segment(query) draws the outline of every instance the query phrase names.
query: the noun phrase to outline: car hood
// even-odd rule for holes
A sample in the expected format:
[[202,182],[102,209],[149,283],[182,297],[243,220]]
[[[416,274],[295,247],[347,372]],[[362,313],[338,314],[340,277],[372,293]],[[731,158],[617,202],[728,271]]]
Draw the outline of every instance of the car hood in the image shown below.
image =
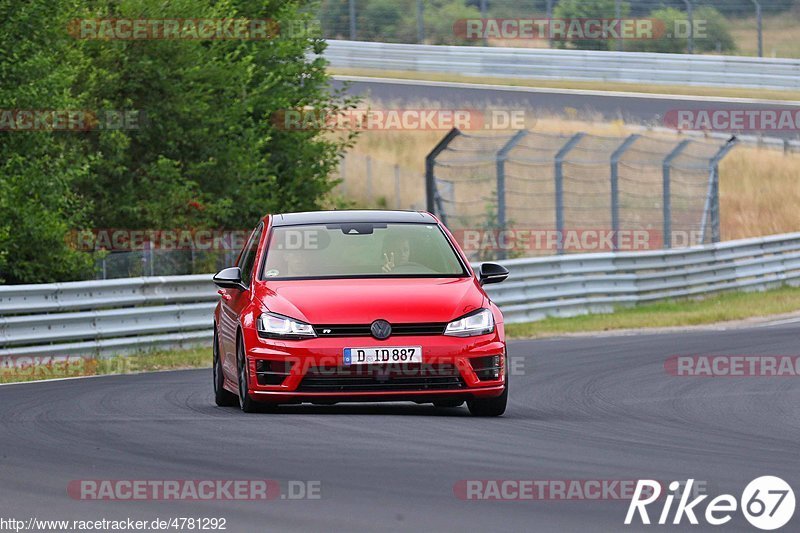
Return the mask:
[[484,295],[472,278],[387,278],[389,279],[304,280],[260,282],[257,287],[257,296],[267,310],[314,324],[367,324],[377,319],[382,319],[394,323],[449,322],[469,312],[484,306]]

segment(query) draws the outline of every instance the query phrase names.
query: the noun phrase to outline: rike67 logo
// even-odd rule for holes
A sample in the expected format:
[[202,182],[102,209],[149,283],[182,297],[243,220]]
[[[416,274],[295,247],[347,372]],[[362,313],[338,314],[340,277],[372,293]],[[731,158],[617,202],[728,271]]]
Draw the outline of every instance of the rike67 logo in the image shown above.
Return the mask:
[[[672,508],[675,498],[682,484],[676,480],[669,484],[669,492],[663,500],[663,506],[657,520],[657,524],[664,525],[668,523],[672,513],[671,525],[679,525],[685,516],[690,524],[698,525],[698,514],[709,524],[716,526],[728,523],[739,506],[747,521],[760,530],[775,530],[787,524],[794,514],[796,502],[793,490],[783,479],[772,476],[762,476],[750,482],[744,490],[739,501],[731,494],[722,494],[707,502],[704,513],[700,512],[701,503],[709,496],[700,495],[691,500],[693,479],[687,481],[685,490],[680,491],[679,501],[673,513]],[[624,523],[629,526],[637,515],[642,524],[649,525],[651,520],[647,507],[660,499],[662,495],[662,486],[657,480],[638,480]]]

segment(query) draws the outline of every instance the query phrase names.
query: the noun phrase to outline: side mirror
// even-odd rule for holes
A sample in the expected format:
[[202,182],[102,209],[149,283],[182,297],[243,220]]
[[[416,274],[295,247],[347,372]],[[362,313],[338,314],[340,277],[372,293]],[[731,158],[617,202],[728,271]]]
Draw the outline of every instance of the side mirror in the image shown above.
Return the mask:
[[241,276],[241,269],[238,267],[232,267],[221,270],[213,277],[213,281],[218,287],[226,289],[233,289],[244,290],[247,288],[243,286]]
[[479,277],[479,281],[481,285],[496,283],[499,283],[505,280],[509,275],[509,271],[504,267],[498,264],[492,263],[483,263],[480,268]]

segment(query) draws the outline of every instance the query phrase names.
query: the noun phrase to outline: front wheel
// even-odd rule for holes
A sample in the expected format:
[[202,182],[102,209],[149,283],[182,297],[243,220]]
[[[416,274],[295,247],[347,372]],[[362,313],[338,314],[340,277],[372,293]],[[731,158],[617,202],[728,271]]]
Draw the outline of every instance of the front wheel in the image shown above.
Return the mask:
[[213,379],[215,402],[217,406],[226,407],[237,405],[238,400],[237,396],[224,388],[224,377],[219,348],[219,341],[215,325],[213,343]]
[[248,390],[248,377],[249,373],[244,350],[243,341],[240,336],[237,343],[237,360],[239,389],[238,402],[241,410],[246,413],[253,413],[258,411],[259,403],[251,399]]
[[503,392],[500,396],[492,398],[485,398],[468,400],[467,405],[470,412],[473,416],[486,417],[494,417],[503,415],[507,407],[509,383],[508,374],[506,374],[505,385]]

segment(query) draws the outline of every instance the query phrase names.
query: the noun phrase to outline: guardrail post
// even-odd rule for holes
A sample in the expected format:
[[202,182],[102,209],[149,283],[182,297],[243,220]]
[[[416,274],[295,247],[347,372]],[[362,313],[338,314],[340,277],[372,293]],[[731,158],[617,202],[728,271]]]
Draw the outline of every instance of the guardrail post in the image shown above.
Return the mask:
[[618,177],[618,165],[621,158],[627,150],[636,140],[640,138],[640,134],[633,134],[627,138],[611,156],[610,188],[611,190],[611,202],[612,240],[612,251],[618,251],[619,217],[619,200]]
[[671,165],[674,159],[680,155],[690,143],[690,140],[684,140],[664,159],[663,166],[663,236],[663,240],[664,248],[672,248],[671,223]]
[[707,220],[710,219],[712,243],[720,242],[719,197],[719,164],[724,157],[735,147],[738,142],[737,136],[733,136],[720,149],[709,162],[709,179],[707,193],[704,206],[704,210],[701,222],[701,242],[705,243],[706,232],[707,228]]
[[[505,169],[505,165],[510,151],[529,133],[525,130],[520,130],[497,152],[496,159],[497,219],[497,226],[500,231],[505,231],[507,222],[506,211]],[[506,254],[505,250],[500,250],[498,254],[498,259],[506,259]]]
[[441,208],[437,211],[436,207],[439,200],[435,182],[435,162],[440,153],[445,150],[454,139],[458,137],[461,133],[459,129],[453,128],[433,149],[426,157],[425,163],[426,171],[425,175],[426,185],[426,209],[431,213],[438,215],[442,221],[446,223],[445,214]]
[[580,141],[586,134],[582,132],[574,135],[561,149],[556,155],[555,160],[555,198],[556,230],[558,235],[557,248],[557,253],[562,255],[564,242],[564,224],[563,201],[563,162],[568,154]]

